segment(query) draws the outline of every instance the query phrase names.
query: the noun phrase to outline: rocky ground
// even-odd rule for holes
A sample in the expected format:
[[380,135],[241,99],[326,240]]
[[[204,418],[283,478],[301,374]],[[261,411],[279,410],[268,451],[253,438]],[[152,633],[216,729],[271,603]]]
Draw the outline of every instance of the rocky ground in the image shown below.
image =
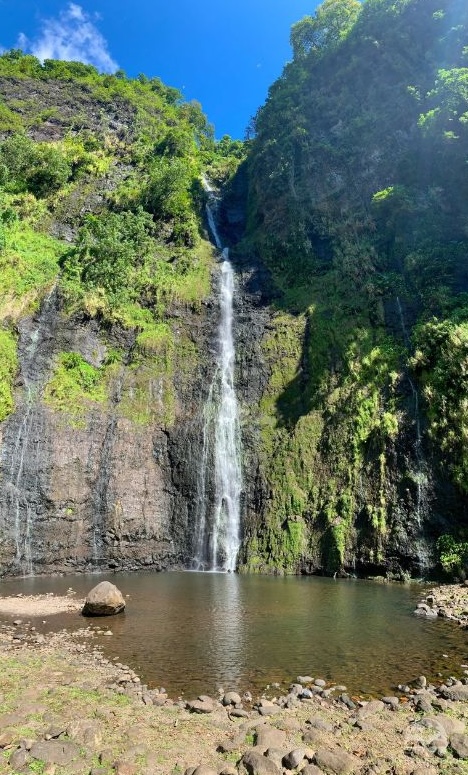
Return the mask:
[[468,581],[462,584],[446,585],[433,588],[430,591],[418,604],[415,614],[432,618],[441,617],[453,620],[464,627],[468,626]]
[[291,685],[270,687],[276,696],[255,698],[230,692],[215,698],[201,696],[189,702],[168,698],[163,688],[148,689],[131,669],[115,660],[111,662],[104,658],[96,645],[108,629],[100,629],[100,621],[75,633],[38,634],[30,622],[0,626],[0,773],[43,773],[47,775],[246,775],[278,775],[302,771],[303,775],[347,775],[355,772],[361,775],[427,775],[468,773],[468,679],[451,679],[436,688],[420,677],[414,686],[400,686],[397,695],[366,702],[348,695],[344,686],[330,686],[315,676],[299,676]]

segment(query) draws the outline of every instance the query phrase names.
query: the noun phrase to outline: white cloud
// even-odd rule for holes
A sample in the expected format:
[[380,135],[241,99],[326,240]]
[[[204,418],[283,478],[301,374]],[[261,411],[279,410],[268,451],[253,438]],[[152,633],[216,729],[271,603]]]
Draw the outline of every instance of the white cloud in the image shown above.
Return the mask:
[[107,42],[83,8],[75,3],[70,2],[65,10],[61,11],[57,18],[44,19],[39,35],[33,40],[29,40],[21,32],[18,41],[18,46],[24,50],[29,51],[42,61],[46,59],[53,59],[79,61],[93,65],[101,71],[114,73],[118,66],[109,53]]

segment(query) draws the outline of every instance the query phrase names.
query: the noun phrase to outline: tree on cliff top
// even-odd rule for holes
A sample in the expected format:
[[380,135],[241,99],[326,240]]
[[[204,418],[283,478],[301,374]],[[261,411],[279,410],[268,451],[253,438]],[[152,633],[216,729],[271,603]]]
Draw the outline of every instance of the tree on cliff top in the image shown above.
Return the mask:
[[325,0],[316,10],[315,16],[307,16],[292,26],[290,40],[295,58],[305,56],[312,50],[319,52],[326,50],[340,42],[355,23],[361,9],[361,4],[356,0]]

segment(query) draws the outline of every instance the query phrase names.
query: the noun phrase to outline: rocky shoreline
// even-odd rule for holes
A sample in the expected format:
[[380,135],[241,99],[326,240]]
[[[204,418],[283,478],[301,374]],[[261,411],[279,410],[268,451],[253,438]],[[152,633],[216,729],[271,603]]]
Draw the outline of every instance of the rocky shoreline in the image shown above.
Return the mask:
[[441,617],[452,620],[460,625],[464,627],[468,627],[468,581],[461,584],[444,585],[432,588],[428,594],[424,596],[417,606],[414,614],[431,618]]
[[[348,694],[344,686],[331,685],[318,676],[298,676],[290,685],[274,685],[260,698],[227,690],[216,697],[201,696],[189,701],[169,698],[163,687],[148,688],[135,672],[115,659],[107,660],[98,649],[98,637],[109,632],[99,626],[39,635],[30,621],[0,627],[0,774],[40,772],[46,775],[277,775],[302,771],[303,775],[386,775],[460,775],[467,772],[468,740],[465,723],[468,716],[468,678],[450,678],[437,687],[421,676],[411,684],[399,686],[394,696],[367,701]],[[454,605],[459,597],[442,588]]]

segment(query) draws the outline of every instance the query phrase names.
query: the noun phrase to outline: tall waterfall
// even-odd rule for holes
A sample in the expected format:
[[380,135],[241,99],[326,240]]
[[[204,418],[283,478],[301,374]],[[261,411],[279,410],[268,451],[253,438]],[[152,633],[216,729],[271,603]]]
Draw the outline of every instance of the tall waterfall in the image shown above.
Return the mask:
[[[235,288],[234,275],[227,248],[223,249],[215,221],[215,196],[205,181],[205,188],[208,194],[207,218],[217,248],[222,251],[219,284],[220,314],[216,367],[204,410],[203,437],[203,448],[198,480],[198,497],[196,521],[194,568],[201,569],[235,571],[240,543],[240,505],[242,485],[240,424],[234,379],[235,361],[235,349],[233,333],[233,304]],[[211,475],[213,484],[210,489]]]

